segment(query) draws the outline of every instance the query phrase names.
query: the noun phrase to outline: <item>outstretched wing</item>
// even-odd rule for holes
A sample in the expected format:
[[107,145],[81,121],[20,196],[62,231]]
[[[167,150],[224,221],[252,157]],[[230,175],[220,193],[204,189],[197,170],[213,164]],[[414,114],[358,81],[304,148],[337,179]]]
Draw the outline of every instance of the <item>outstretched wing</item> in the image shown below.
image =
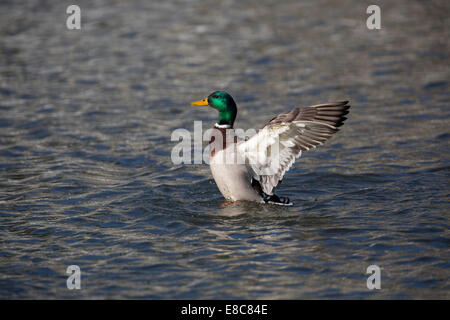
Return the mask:
[[300,108],[296,108],[290,111],[280,114],[272,119],[256,134],[249,139],[238,144],[238,152],[242,155],[254,178],[259,181],[263,190],[267,194],[272,194],[272,190],[282,180],[284,175],[294,163],[296,158],[300,157],[302,151],[306,151],[324,143],[336,132],[346,119],[345,115],[349,112],[349,108],[348,101],[343,101]]

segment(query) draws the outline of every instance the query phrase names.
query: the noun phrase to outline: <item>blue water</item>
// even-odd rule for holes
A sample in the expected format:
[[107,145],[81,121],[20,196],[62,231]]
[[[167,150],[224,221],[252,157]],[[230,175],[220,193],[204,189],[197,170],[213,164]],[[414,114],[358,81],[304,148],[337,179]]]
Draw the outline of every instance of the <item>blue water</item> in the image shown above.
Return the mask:
[[[263,299],[392,299],[448,299],[450,294],[449,233],[450,110],[448,1],[378,1],[382,11],[382,30],[366,29],[366,4],[359,1],[264,1],[135,1],[131,2],[77,1],[82,13],[82,31],[65,29],[66,5],[40,1],[1,1],[0,12],[0,298],[92,298],[217,299],[240,298]],[[277,193],[291,198],[295,205],[287,208],[249,203],[220,207],[224,201],[211,176],[208,165],[174,165],[171,160],[171,132],[179,127],[193,131],[194,120],[202,120],[205,131],[217,120],[214,110],[192,108],[189,104],[218,89],[230,91],[239,106],[236,128],[257,128],[277,114],[298,106],[348,99],[353,107],[342,130],[322,147],[303,154],[285,178]],[[67,266],[78,265],[81,270],[81,290],[67,290]],[[381,290],[369,290],[366,285],[368,265],[381,267]]]

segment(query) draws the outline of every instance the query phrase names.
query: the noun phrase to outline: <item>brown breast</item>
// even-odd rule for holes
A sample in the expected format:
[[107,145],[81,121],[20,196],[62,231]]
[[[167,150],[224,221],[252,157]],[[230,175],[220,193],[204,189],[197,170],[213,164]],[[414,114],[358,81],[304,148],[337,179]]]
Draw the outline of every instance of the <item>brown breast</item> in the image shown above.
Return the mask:
[[[237,141],[237,137],[233,135],[233,129],[229,128],[222,128],[215,126],[214,125],[211,135],[209,143],[210,147],[210,157],[214,157],[216,153],[227,148],[227,143],[230,144],[232,140],[235,144]],[[227,137],[230,141],[227,141]]]

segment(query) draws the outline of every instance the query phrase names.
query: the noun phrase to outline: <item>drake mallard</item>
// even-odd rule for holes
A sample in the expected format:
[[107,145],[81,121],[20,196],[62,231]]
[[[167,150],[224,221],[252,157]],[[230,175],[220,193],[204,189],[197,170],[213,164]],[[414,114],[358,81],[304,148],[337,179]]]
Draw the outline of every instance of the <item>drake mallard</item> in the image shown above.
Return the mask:
[[282,113],[268,121],[259,131],[249,138],[238,141],[233,127],[237,114],[237,106],[231,95],[224,91],[215,91],[202,100],[191,102],[195,106],[209,106],[219,111],[219,117],[210,139],[210,168],[215,181],[222,195],[230,202],[245,200],[283,205],[293,205],[289,198],[276,196],[273,191],[281,182],[286,172],[291,168],[296,158],[300,157],[303,151],[307,151],[325,143],[343,124],[349,111],[348,101],[333,102],[311,106],[298,108]]

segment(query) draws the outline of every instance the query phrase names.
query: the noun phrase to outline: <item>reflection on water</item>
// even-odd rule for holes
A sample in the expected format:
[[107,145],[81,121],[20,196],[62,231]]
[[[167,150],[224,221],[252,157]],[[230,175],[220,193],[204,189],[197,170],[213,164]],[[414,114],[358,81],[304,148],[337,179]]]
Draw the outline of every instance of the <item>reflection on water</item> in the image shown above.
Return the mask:
[[[449,265],[448,261],[449,155],[449,66],[447,2],[382,1],[382,30],[370,31],[365,26],[365,4],[357,1],[224,1],[219,3],[196,1],[154,3],[138,1],[110,4],[103,1],[77,1],[82,10],[82,31],[65,30],[65,5],[36,1],[2,1],[0,7],[0,298],[449,298]],[[294,201],[294,207],[284,208],[244,202],[221,207],[223,201],[206,165],[172,165],[170,156],[173,145],[169,136],[175,128],[193,129],[193,120],[203,120],[205,130],[217,120],[214,111],[193,109],[188,103],[217,89],[225,89],[235,97],[239,108],[237,128],[258,128],[275,115],[292,107],[348,98],[353,108],[342,131],[323,147],[305,154],[287,175],[278,192]],[[82,291],[69,291],[66,287],[66,267],[73,264],[81,266]],[[366,288],[366,268],[375,263],[382,269],[382,290],[371,291]]]

